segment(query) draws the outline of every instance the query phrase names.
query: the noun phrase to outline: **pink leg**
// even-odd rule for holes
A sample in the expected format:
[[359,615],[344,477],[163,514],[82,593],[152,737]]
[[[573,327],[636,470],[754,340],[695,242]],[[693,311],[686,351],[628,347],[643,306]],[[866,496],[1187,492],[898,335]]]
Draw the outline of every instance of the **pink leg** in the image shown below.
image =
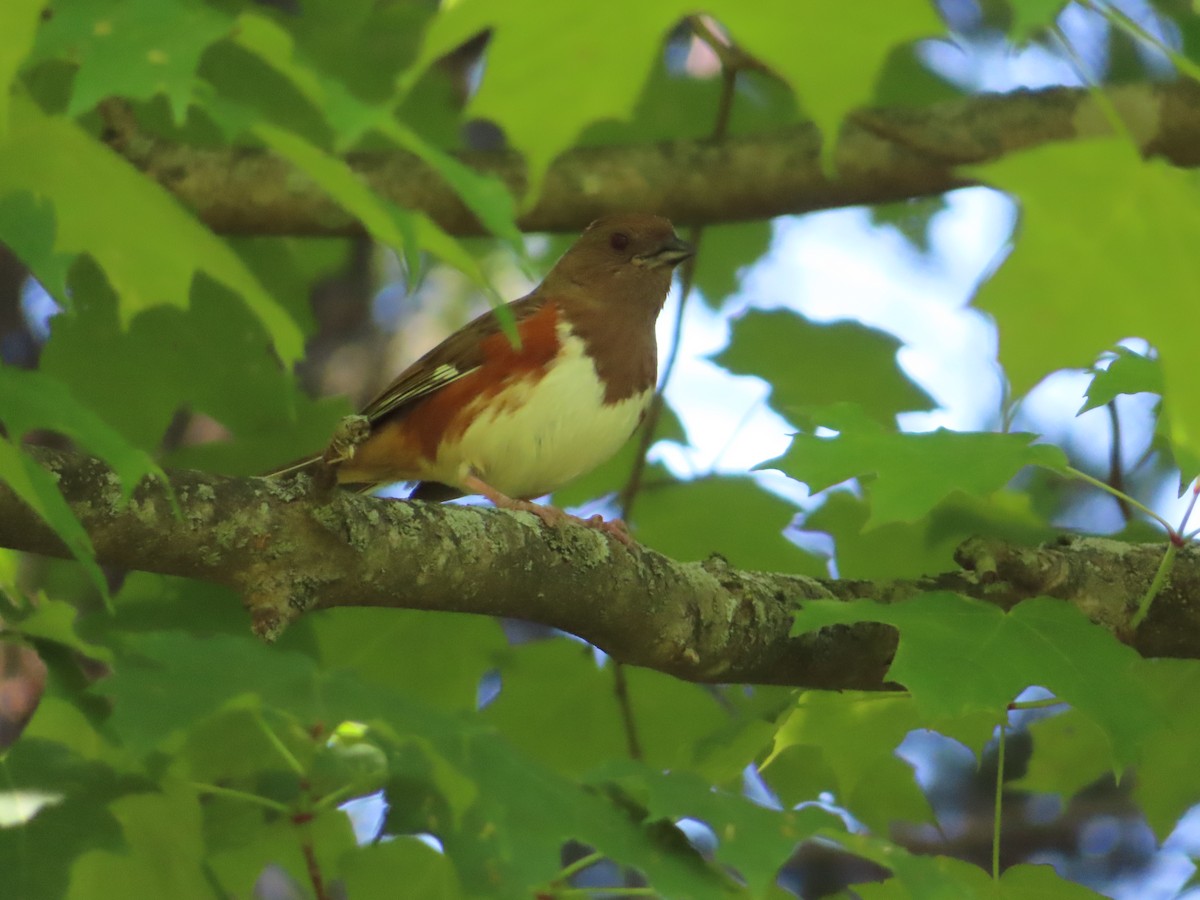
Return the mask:
[[618,519],[606,520],[598,514],[585,519],[567,513],[555,507],[512,498],[492,487],[474,475],[469,475],[462,481],[462,487],[487,499],[499,508],[530,512],[536,515],[548,526],[560,527],[568,521],[601,531],[613,537],[631,549],[636,543],[629,534],[624,522]]

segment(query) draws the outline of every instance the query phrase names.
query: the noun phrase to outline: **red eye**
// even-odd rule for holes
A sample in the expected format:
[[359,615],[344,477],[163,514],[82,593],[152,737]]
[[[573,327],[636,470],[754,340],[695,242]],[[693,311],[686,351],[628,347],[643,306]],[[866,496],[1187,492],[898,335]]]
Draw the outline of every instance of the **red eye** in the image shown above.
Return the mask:
[[610,237],[610,245],[614,250],[621,251],[625,250],[628,246],[630,242],[630,237],[626,234],[622,232],[614,232]]

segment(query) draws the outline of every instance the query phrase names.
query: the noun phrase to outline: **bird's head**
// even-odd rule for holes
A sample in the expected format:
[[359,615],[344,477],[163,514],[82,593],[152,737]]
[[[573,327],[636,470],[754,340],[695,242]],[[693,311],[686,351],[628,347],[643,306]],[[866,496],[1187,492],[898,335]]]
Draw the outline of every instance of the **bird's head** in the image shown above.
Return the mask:
[[647,214],[619,214],[602,217],[593,222],[555,265],[546,278],[545,287],[556,293],[561,290],[572,295],[586,294],[589,299],[605,305],[620,303],[658,312],[668,292],[674,267],[694,253],[693,248],[677,236],[670,222],[663,217]]

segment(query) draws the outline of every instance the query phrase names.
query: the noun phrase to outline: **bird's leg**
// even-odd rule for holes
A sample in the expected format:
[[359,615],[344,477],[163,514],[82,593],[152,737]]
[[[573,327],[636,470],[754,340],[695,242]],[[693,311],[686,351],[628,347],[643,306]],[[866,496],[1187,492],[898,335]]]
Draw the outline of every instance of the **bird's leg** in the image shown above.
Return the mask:
[[331,466],[353,459],[358,448],[371,434],[371,420],[365,415],[350,415],[344,417],[338,424],[327,448],[323,455],[323,461]]
[[474,474],[468,474],[462,481],[462,487],[473,493],[483,496],[498,508],[530,512],[536,515],[548,526],[559,527],[569,521],[603,532],[615,538],[628,547],[632,548],[636,544],[621,520],[606,520],[598,514],[585,519],[565,512],[555,507],[536,503],[531,501],[512,498],[489,485]]

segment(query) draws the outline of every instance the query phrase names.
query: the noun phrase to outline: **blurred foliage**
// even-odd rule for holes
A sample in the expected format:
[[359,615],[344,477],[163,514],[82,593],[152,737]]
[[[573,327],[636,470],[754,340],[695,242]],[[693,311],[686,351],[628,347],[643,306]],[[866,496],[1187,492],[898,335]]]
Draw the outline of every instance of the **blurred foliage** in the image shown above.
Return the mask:
[[[615,0],[602,4],[412,0],[236,3],[231,0],[4,0],[0,19],[0,241],[37,280],[54,308],[37,372],[0,367],[0,478],[50,523],[80,561],[32,563],[0,550],[0,638],[36,651],[48,669],[36,714],[0,759],[0,895],[23,898],[265,896],[273,879],[297,896],[554,897],[613,887],[677,897],[784,896],[786,885],[812,885],[811,848],[840,848],[891,876],[856,888],[861,897],[1074,897],[1091,893],[1017,854],[998,881],[947,842],[928,855],[905,850],[897,823],[928,827],[947,809],[897,749],[912,734],[939,735],[981,773],[995,764],[993,732],[1018,694],[1036,684],[1062,704],[1027,727],[1033,750],[1006,789],[1074,797],[1123,772],[1137,773],[1129,794],[1160,842],[1200,797],[1195,662],[1142,659],[1061,603],[1032,599],[1008,612],[946,593],[899,605],[806,603],[797,630],[855,621],[889,622],[901,635],[889,678],[906,691],[873,695],[685,683],[653,671],[623,670],[565,635],[528,639],[492,620],[398,610],[340,609],[309,615],[272,648],[251,639],[236,599],[213,585],[102,571],[51,477],[21,452],[21,439],[55,433],[109,462],[127,490],[163,463],[249,474],[321,444],[347,403],[309,398],[292,373],[301,356],[333,358],[381,315],[369,296],[345,303],[346,284],[378,288],[377,272],[353,272],[347,240],[219,237],[106,144],[116,111],[161,138],[219,150],[268,148],[327,193],[394,254],[414,290],[434,263],[455,268],[481,293],[516,296],[494,278],[495,244],[526,264],[515,212],[531,200],[460,164],[453,152],[503,142],[526,157],[533,185],[564,149],[710,135],[721,90],[718,61],[681,0]],[[640,541],[683,561],[719,554],[741,568],[883,580],[945,571],[960,540],[977,533],[1033,544],[1054,534],[1066,455],[1029,434],[901,431],[896,415],[934,406],[896,361],[900,340],[858,323],[805,320],[784,297],[739,316],[716,365],[769,383],[769,402],[797,431],[776,467],[813,495],[804,503],[778,495],[756,474],[711,472],[686,480],[656,461],[646,469],[632,524]],[[979,306],[994,316],[1013,400],[1061,368],[1091,368],[1083,411],[1134,393],[1156,396],[1153,453],[1188,481],[1200,468],[1200,375],[1193,364],[1200,205],[1194,174],[1143,161],[1124,140],[1059,144],[1004,159],[973,174],[1016,198],[1022,212],[1008,260],[978,286]],[[1066,3],[1043,0],[941,5],[918,0],[869,5],[711,0],[705,27],[762,64],[738,76],[729,131],[752,134],[811,119],[823,133],[826,163],[845,114],[862,105],[921,106],[959,93],[923,63],[922,39],[988,38],[1057,48],[1053,28]],[[422,213],[374,196],[343,159],[359,148],[408,150],[432,166],[497,239],[489,243],[453,239]],[[719,311],[772,243],[769,222],[708,228],[694,278],[705,303]],[[558,497],[571,507],[611,498],[625,483],[637,450],[635,444]],[[923,250],[942,199],[926,197],[872,211]],[[1163,77],[1130,30],[1105,32],[1113,80]],[[1200,23],[1191,3],[1160,1],[1184,55],[1195,59]],[[656,424],[659,448],[686,449],[687,436],[669,408]],[[342,803],[366,797],[382,824],[355,832]],[[0,665],[0,715],[19,681]],[[1131,336],[1150,342],[1146,354],[1115,346]]]

